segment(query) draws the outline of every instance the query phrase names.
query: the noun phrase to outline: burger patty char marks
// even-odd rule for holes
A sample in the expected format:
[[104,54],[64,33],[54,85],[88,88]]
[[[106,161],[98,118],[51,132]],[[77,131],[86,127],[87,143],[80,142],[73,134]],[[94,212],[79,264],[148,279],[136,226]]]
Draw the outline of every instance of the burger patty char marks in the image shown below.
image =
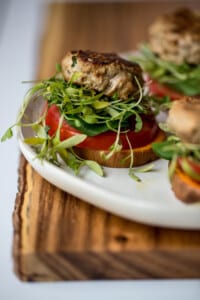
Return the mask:
[[195,65],[200,63],[200,14],[192,11],[186,8],[183,8],[178,10],[171,14],[166,14],[157,18],[150,28],[150,46],[153,52],[157,54],[161,59],[178,64],[181,64],[185,62],[191,64],[195,64]]
[[185,142],[188,143],[196,144],[200,144],[200,99],[192,97],[187,97],[176,101],[174,101],[170,110],[167,122],[170,130],[173,132],[181,139]]
[[78,72],[79,74],[77,78],[75,78],[75,83],[85,86],[90,89],[96,90],[103,93],[108,96],[113,96],[116,92],[120,98],[125,99],[129,97],[134,95],[139,89],[138,84],[135,78],[136,76],[140,85],[143,86],[142,70],[138,64],[126,60],[114,53],[99,53],[91,51],[73,51],[66,54],[62,61],[62,69],[64,77],[67,81],[71,79],[74,73]]

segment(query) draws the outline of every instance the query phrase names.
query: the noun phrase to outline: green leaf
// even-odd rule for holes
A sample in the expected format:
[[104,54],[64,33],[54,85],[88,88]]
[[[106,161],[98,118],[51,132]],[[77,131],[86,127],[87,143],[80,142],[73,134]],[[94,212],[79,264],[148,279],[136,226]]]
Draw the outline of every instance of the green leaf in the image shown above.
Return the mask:
[[8,139],[12,138],[13,136],[13,134],[12,127],[8,128],[7,130],[1,138],[1,142],[3,142],[7,140]]
[[56,66],[56,71],[59,72],[57,73],[62,72],[62,68],[60,64],[57,63]]
[[142,45],[140,49],[140,54],[130,59],[137,62],[141,65],[145,72],[149,74],[151,78],[156,80],[161,83],[179,92],[189,96],[192,96],[200,94],[200,65],[191,65],[186,63],[178,64],[166,61],[161,59],[152,52],[148,45]]
[[85,115],[81,118],[88,124],[96,124],[97,120],[96,116],[94,115]]
[[113,151],[116,152],[114,153],[119,152],[122,150],[122,145],[117,143],[116,145],[115,143],[111,145],[109,149],[111,151],[115,150]]
[[84,121],[84,120],[74,116],[74,119],[67,119],[67,122],[73,127],[77,129],[83,133],[89,136],[95,136],[101,133],[105,132],[109,130],[107,125],[105,124],[92,124],[92,126]]
[[137,168],[137,172],[142,173],[144,173],[152,171],[154,167],[154,164],[147,164],[149,165],[145,165],[144,167]]
[[[77,96],[78,98],[79,92],[80,91],[76,90],[78,89],[70,86],[66,88],[67,95],[72,97],[76,97]],[[73,80],[75,80],[75,76],[74,74]]]
[[109,106],[110,104],[110,102],[106,101],[102,101],[98,100],[100,101],[95,101],[92,105],[95,109],[100,110],[98,109],[103,109]]
[[82,134],[77,134],[61,142],[54,147],[54,150],[59,151],[61,149],[66,149],[71,148],[79,144],[84,141],[87,137],[86,135]]
[[77,80],[81,75],[81,72],[74,72],[69,82],[71,84]]
[[115,109],[111,107],[107,107],[107,109],[106,110],[111,117],[115,117],[116,118],[117,116],[117,119],[120,115],[119,111],[118,111]]
[[135,173],[132,167],[131,169],[130,167],[129,172],[129,176],[133,179],[138,182],[141,182],[141,180]]
[[79,169],[80,165],[80,161],[76,158],[74,154],[68,151],[64,150],[64,151],[59,152],[60,155],[63,160],[67,166],[71,168],[75,173],[76,174],[78,174]]
[[171,182],[172,179],[177,165],[177,157],[175,154],[172,158],[171,162],[170,162],[168,170],[168,175]]
[[135,120],[136,120],[135,128],[135,132],[138,132],[142,129],[143,123],[142,119],[139,114],[136,113],[135,116],[136,116]]
[[39,138],[43,139],[47,138],[47,130],[46,126],[43,126],[39,124],[34,124],[32,127],[32,128],[37,134]]
[[97,162],[90,160],[85,160],[84,163],[86,165],[93,171],[98,175],[100,176],[104,176],[104,173],[102,168]]
[[45,139],[38,137],[31,137],[29,138],[25,138],[24,141],[26,144],[33,145],[40,145],[44,143]]
[[169,127],[167,123],[161,123],[160,121],[159,126],[159,127],[162,131],[167,132],[171,131],[170,130]]
[[[196,80],[187,80],[174,83],[169,84],[170,87],[186,95],[190,96],[194,96],[200,94],[200,79]],[[200,73],[199,76],[200,78]]]
[[152,144],[152,148],[155,153],[160,157],[165,159],[170,160],[173,158],[174,154],[174,150],[166,150],[167,148],[167,146],[171,146],[172,144],[172,142],[170,141],[164,141],[166,142],[154,143]]

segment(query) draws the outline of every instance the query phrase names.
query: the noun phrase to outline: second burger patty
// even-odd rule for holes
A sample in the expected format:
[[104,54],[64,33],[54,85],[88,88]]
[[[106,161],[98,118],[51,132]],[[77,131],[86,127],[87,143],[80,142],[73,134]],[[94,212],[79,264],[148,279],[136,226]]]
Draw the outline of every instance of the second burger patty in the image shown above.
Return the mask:
[[181,139],[185,142],[188,143],[196,144],[200,144],[200,102],[199,98],[190,97],[186,97],[184,98],[183,98],[173,102],[171,109],[170,109],[167,121],[169,127],[172,132],[173,132]]
[[[132,96],[139,90],[138,83],[139,81],[140,86],[143,86],[143,82],[142,71],[138,64],[126,60],[114,53],[99,53],[91,51],[80,51],[76,51],[68,52],[65,56],[62,61],[62,68],[63,74],[66,80],[70,80],[75,72],[77,72],[80,74],[75,78],[74,83],[79,84],[85,86],[90,89],[99,91],[108,96],[113,96],[116,92],[121,99],[126,99]],[[134,78],[137,77],[137,80]]]
[[150,28],[150,46],[153,52],[157,54],[161,59],[177,64],[181,64],[186,63],[198,65],[200,62],[200,14],[196,12],[186,8],[182,8],[172,13],[165,14],[157,18]]

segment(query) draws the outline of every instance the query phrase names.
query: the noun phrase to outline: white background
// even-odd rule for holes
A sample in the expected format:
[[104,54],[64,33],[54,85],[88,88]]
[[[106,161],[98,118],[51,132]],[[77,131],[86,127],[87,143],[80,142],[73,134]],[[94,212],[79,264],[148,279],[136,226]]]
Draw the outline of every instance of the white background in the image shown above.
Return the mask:
[[[0,190],[0,300],[23,299],[29,300],[36,299],[74,299],[96,299],[135,299],[139,300],[146,299],[162,300],[177,299],[186,300],[184,299],[196,300],[200,300],[200,280],[178,280],[114,281],[71,282],[49,283],[26,283],[20,282],[13,272],[12,249],[13,228],[12,225],[12,215],[17,188],[17,173],[19,154],[18,147],[15,138],[5,143],[0,144],[1,183]],[[19,107],[22,101],[24,95],[29,86],[21,83],[22,80],[30,80],[34,78],[37,62],[39,38],[42,33],[43,7],[42,2],[38,0],[29,1],[21,0],[0,0],[0,104],[0,137],[8,127],[13,124]]]

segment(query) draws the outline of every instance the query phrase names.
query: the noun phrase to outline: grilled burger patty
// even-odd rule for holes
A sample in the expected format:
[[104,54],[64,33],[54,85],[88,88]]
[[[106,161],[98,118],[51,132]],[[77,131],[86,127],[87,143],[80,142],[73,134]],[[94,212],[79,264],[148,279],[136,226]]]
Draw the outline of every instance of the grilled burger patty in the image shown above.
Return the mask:
[[200,14],[194,12],[187,8],[183,8],[176,11],[172,14],[166,14],[157,18],[150,28],[150,46],[152,51],[158,55],[161,59],[178,64],[187,63],[196,65],[200,63]]
[[169,115],[167,121],[169,127],[172,132],[173,132],[185,142],[188,143],[196,144],[200,144],[200,102],[198,98],[190,97],[186,97],[184,98],[173,102],[172,106],[169,112]]
[[[131,96],[138,91],[138,82],[142,87],[143,83],[142,70],[138,64],[125,60],[114,53],[99,53],[91,51],[83,51],[78,51],[68,52],[65,56],[62,61],[62,68],[63,74],[66,80],[70,80],[75,72],[77,72],[80,74],[75,78],[74,82],[81,85],[85,86],[90,89],[99,91],[108,96],[113,96],[116,92],[121,99],[126,99]],[[137,80],[134,78],[137,77]]]

